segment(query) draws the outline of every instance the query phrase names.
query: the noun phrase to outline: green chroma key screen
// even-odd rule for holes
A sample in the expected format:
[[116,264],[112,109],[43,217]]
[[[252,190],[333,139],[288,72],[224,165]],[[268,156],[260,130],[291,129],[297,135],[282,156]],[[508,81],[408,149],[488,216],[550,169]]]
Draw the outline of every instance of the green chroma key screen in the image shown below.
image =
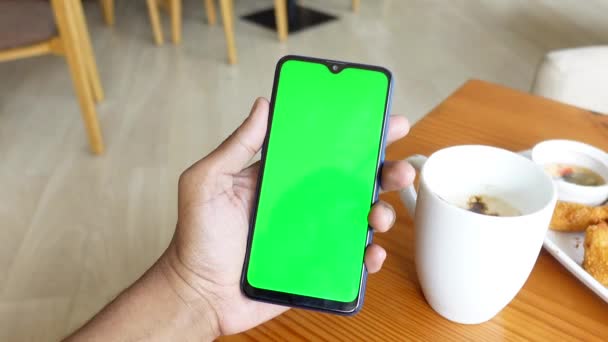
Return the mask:
[[367,217],[372,203],[389,88],[389,76],[381,71],[348,66],[334,74],[326,64],[292,59],[284,62],[279,72],[275,101],[263,172],[246,276],[249,284],[255,288],[342,302],[353,302],[359,293],[368,228]]

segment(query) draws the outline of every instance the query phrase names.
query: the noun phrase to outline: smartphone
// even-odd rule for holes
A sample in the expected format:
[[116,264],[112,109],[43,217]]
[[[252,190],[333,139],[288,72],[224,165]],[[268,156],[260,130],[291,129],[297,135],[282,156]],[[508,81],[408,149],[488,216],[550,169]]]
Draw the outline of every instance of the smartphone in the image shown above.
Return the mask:
[[298,56],[285,56],[277,62],[271,99],[268,129],[262,152],[257,194],[252,213],[241,283],[243,293],[254,300],[348,315],[358,312],[362,306],[367,274],[364,264],[365,247],[371,243],[372,233],[367,218],[372,204],[378,199],[380,169],[383,161],[392,87],[392,74],[383,67]]

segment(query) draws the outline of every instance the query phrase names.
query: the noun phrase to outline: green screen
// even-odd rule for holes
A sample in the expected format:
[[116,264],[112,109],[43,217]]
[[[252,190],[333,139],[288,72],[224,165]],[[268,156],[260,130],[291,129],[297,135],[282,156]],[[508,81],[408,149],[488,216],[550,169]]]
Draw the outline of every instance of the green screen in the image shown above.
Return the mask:
[[389,76],[379,71],[348,67],[335,74],[324,64],[297,60],[287,60],[280,70],[272,120],[252,240],[247,276],[248,283],[256,288],[343,302],[352,302],[358,297],[368,228],[367,217],[372,201],[389,85]]

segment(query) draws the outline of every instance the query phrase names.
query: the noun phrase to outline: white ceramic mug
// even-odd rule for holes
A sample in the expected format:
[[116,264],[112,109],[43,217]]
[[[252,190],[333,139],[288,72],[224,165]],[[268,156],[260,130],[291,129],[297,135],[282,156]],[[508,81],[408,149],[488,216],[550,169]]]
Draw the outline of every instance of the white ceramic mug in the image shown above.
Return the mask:
[[[467,145],[446,148],[436,152],[429,157],[414,156],[407,159],[419,172],[420,182],[418,194],[412,186],[401,191],[401,199],[415,220],[415,256],[418,278],[426,300],[435,311],[449,320],[466,324],[482,323],[492,318],[510,302],[525,283],[539,254],[556,202],[557,194],[551,179],[541,168],[530,160],[509,151],[489,146]],[[521,216],[499,217],[479,214],[462,208],[470,197],[477,195],[493,196],[501,199],[520,212]]]

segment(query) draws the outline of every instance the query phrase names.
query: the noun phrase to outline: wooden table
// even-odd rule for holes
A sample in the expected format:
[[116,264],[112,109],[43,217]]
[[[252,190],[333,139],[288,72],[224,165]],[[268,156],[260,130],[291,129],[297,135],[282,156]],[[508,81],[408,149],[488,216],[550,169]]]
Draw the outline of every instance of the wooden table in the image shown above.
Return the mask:
[[[300,310],[292,310],[277,318],[243,334],[230,337],[225,340],[359,340],[363,341],[382,340],[386,341],[409,340],[556,340],[608,340],[608,305],[582,284],[543,249],[528,281],[516,297],[496,318],[483,324],[468,326],[451,322],[436,314],[425,301],[420,289],[415,271],[412,221],[396,194],[384,194],[383,199],[393,204],[398,212],[397,223],[390,233],[375,236],[375,241],[387,248],[388,256],[382,272],[369,277],[365,303],[362,312],[353,317],[343,317]],[[408,137],[394,144],[388,150],[388,159],[401,159],[415,153],[429,154],[443,147],[460,144],[486,144],[517,151],[527,149],[541,140],[556,138],[576,139],[608,150],[608,118],[579,109],[481,81],[469,81],[413,127]]]

